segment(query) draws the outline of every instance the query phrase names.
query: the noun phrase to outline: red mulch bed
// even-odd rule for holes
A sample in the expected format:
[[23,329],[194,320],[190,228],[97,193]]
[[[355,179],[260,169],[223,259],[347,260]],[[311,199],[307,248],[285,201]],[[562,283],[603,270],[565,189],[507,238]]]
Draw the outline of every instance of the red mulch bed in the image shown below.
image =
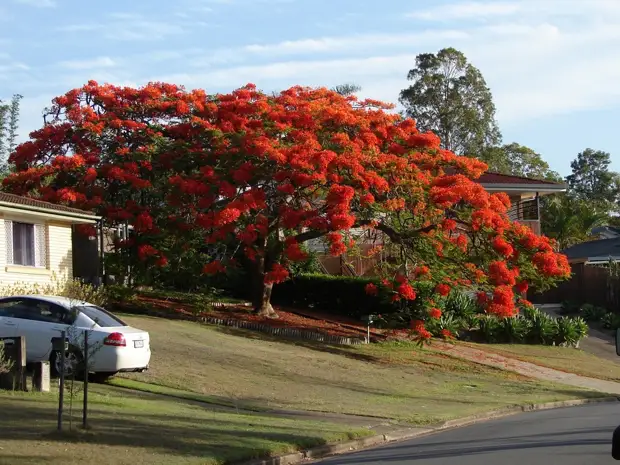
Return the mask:
[[[230,319],[263,324],[273,327],[285,327],[295,329],[313,331],[335,336],[365,338],[367,333],[367,329],[363,322],[348,318],[324,314],[310,310],[300,310],[274,306],[279,318],[275,319],[263,317],[252,313],[250,308],[242,306],[219,307],[208,312],[198,313],[191,305],[143,296],[139,296],[138,301],[141,308],[147,307],[155,313],[160,313],[164,316],[172,314],[182,318],[193,318],[201,316],[224,319]],[[371,340],[382,340],[386,338],[382,331],[371,328]]]

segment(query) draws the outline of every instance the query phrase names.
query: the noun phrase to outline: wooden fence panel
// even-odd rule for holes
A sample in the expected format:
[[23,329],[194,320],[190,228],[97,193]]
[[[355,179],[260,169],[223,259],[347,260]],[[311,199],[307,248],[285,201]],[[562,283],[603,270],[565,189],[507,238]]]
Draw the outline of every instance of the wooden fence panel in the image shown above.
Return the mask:
[[576,264],[571,266],[573,274],[569,280],[561,283],[555,288],[540,294],[535,291],[528,293],[528,298],[534,303],[540,304],[559,303],[566,301],[571,301],[582,304],[587,303],[598,306],[607,308],[609,311],[620,312],[620,279],[610,277],[608,269],[604,267],[586,266],[583,264]]

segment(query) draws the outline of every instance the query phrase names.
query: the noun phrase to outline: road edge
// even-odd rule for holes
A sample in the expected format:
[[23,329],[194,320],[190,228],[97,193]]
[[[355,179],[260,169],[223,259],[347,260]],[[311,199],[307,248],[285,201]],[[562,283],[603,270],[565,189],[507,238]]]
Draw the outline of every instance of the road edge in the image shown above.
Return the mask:
[[597,397],[564,401],[560,401],[538,404],[529,404],[504,408],[445,422],[440,425],[426,428],[420,427],[414,427],[354,440],[347,441],[329,445],[319,446],[288,454],[255,460],[240,462],[239,465],[294,465],[368,449],[391,443],[400,442],[448,430],[467,426],[477,423],[528,412],[581,406],[589,404],[619,402],[620,396],[610,396],[606,397]]

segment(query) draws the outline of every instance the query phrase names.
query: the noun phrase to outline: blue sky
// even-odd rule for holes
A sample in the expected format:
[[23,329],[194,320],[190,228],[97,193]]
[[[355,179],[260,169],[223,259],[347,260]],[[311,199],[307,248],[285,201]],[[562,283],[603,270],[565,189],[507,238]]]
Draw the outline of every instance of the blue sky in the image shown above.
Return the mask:
[[355,82],[363,87],[361,95],[395,103],[418,53],[436,51],[450,45],[462,51],[482,71],[494,95],[498,119],[506,143],[515,141],[539,151],[555,170],[566,176],[570,162],[580,151],[588,147],[611,152],[614,170],[620,171],[620,139],[616,134],[620,125],[620,0],[407,1],[401,0],[117,0],[95,1],[73,0],[1,0],[0,5],[0,98],[8,98],[14,93],[23,94],[21,136],[42,125],[41,111],[54,97],[91,79],[122,85],[141,85],[151,81],[167,81],[216,92],[229,91],[250,81],[267,92],[298,84],[316,86]]

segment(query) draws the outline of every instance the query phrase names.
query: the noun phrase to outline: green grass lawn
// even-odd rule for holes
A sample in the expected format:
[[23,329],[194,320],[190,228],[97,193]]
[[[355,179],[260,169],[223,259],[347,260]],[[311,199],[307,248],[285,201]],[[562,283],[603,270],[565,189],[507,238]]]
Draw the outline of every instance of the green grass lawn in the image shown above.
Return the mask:
[[374,344],[369,346],[337,347],[311,342],[285,342],[262,334],[149,317],[123,316],[129,324],[150,331],[153,354],[151,368],[147,373],[124,375],[125,378],[190,392],[206,401],[245,408],[288,409],[341,413],[388,418],[419,424],[429,424],[511,405],[561,400],[601,395],[571,387],[534,381],[512,373],[453,358],[427,349],[418,349],[406,343]]
[[[145,397],[140,393],[127,392],[108,386],[93,386],[90,396],[90,430],[85,432],[79,429],[59,435],[55,433],[56,421],[57,394],[0,393],[0,464],[81,464],[85,463],[146,465],[191,464],[211,465],[249,459],[270,454],[281,454],[307,447],[350,439],[372,434],[369,430],[356,430],[340,424],[283,419],[261,414],[244,415],[212,411],[191,401],[185,402],[177,398]],[[77,399],[74,417],[77,425],[81,424],[81,399]],[[65,416],[65,428],[70,427]]]
[[609,360],[604,359],[577,349],[561,347],[518,344],[467,344],[478,349],[499,354],[539,365],[589,377],[614,381],[620,381],[620,365]]

